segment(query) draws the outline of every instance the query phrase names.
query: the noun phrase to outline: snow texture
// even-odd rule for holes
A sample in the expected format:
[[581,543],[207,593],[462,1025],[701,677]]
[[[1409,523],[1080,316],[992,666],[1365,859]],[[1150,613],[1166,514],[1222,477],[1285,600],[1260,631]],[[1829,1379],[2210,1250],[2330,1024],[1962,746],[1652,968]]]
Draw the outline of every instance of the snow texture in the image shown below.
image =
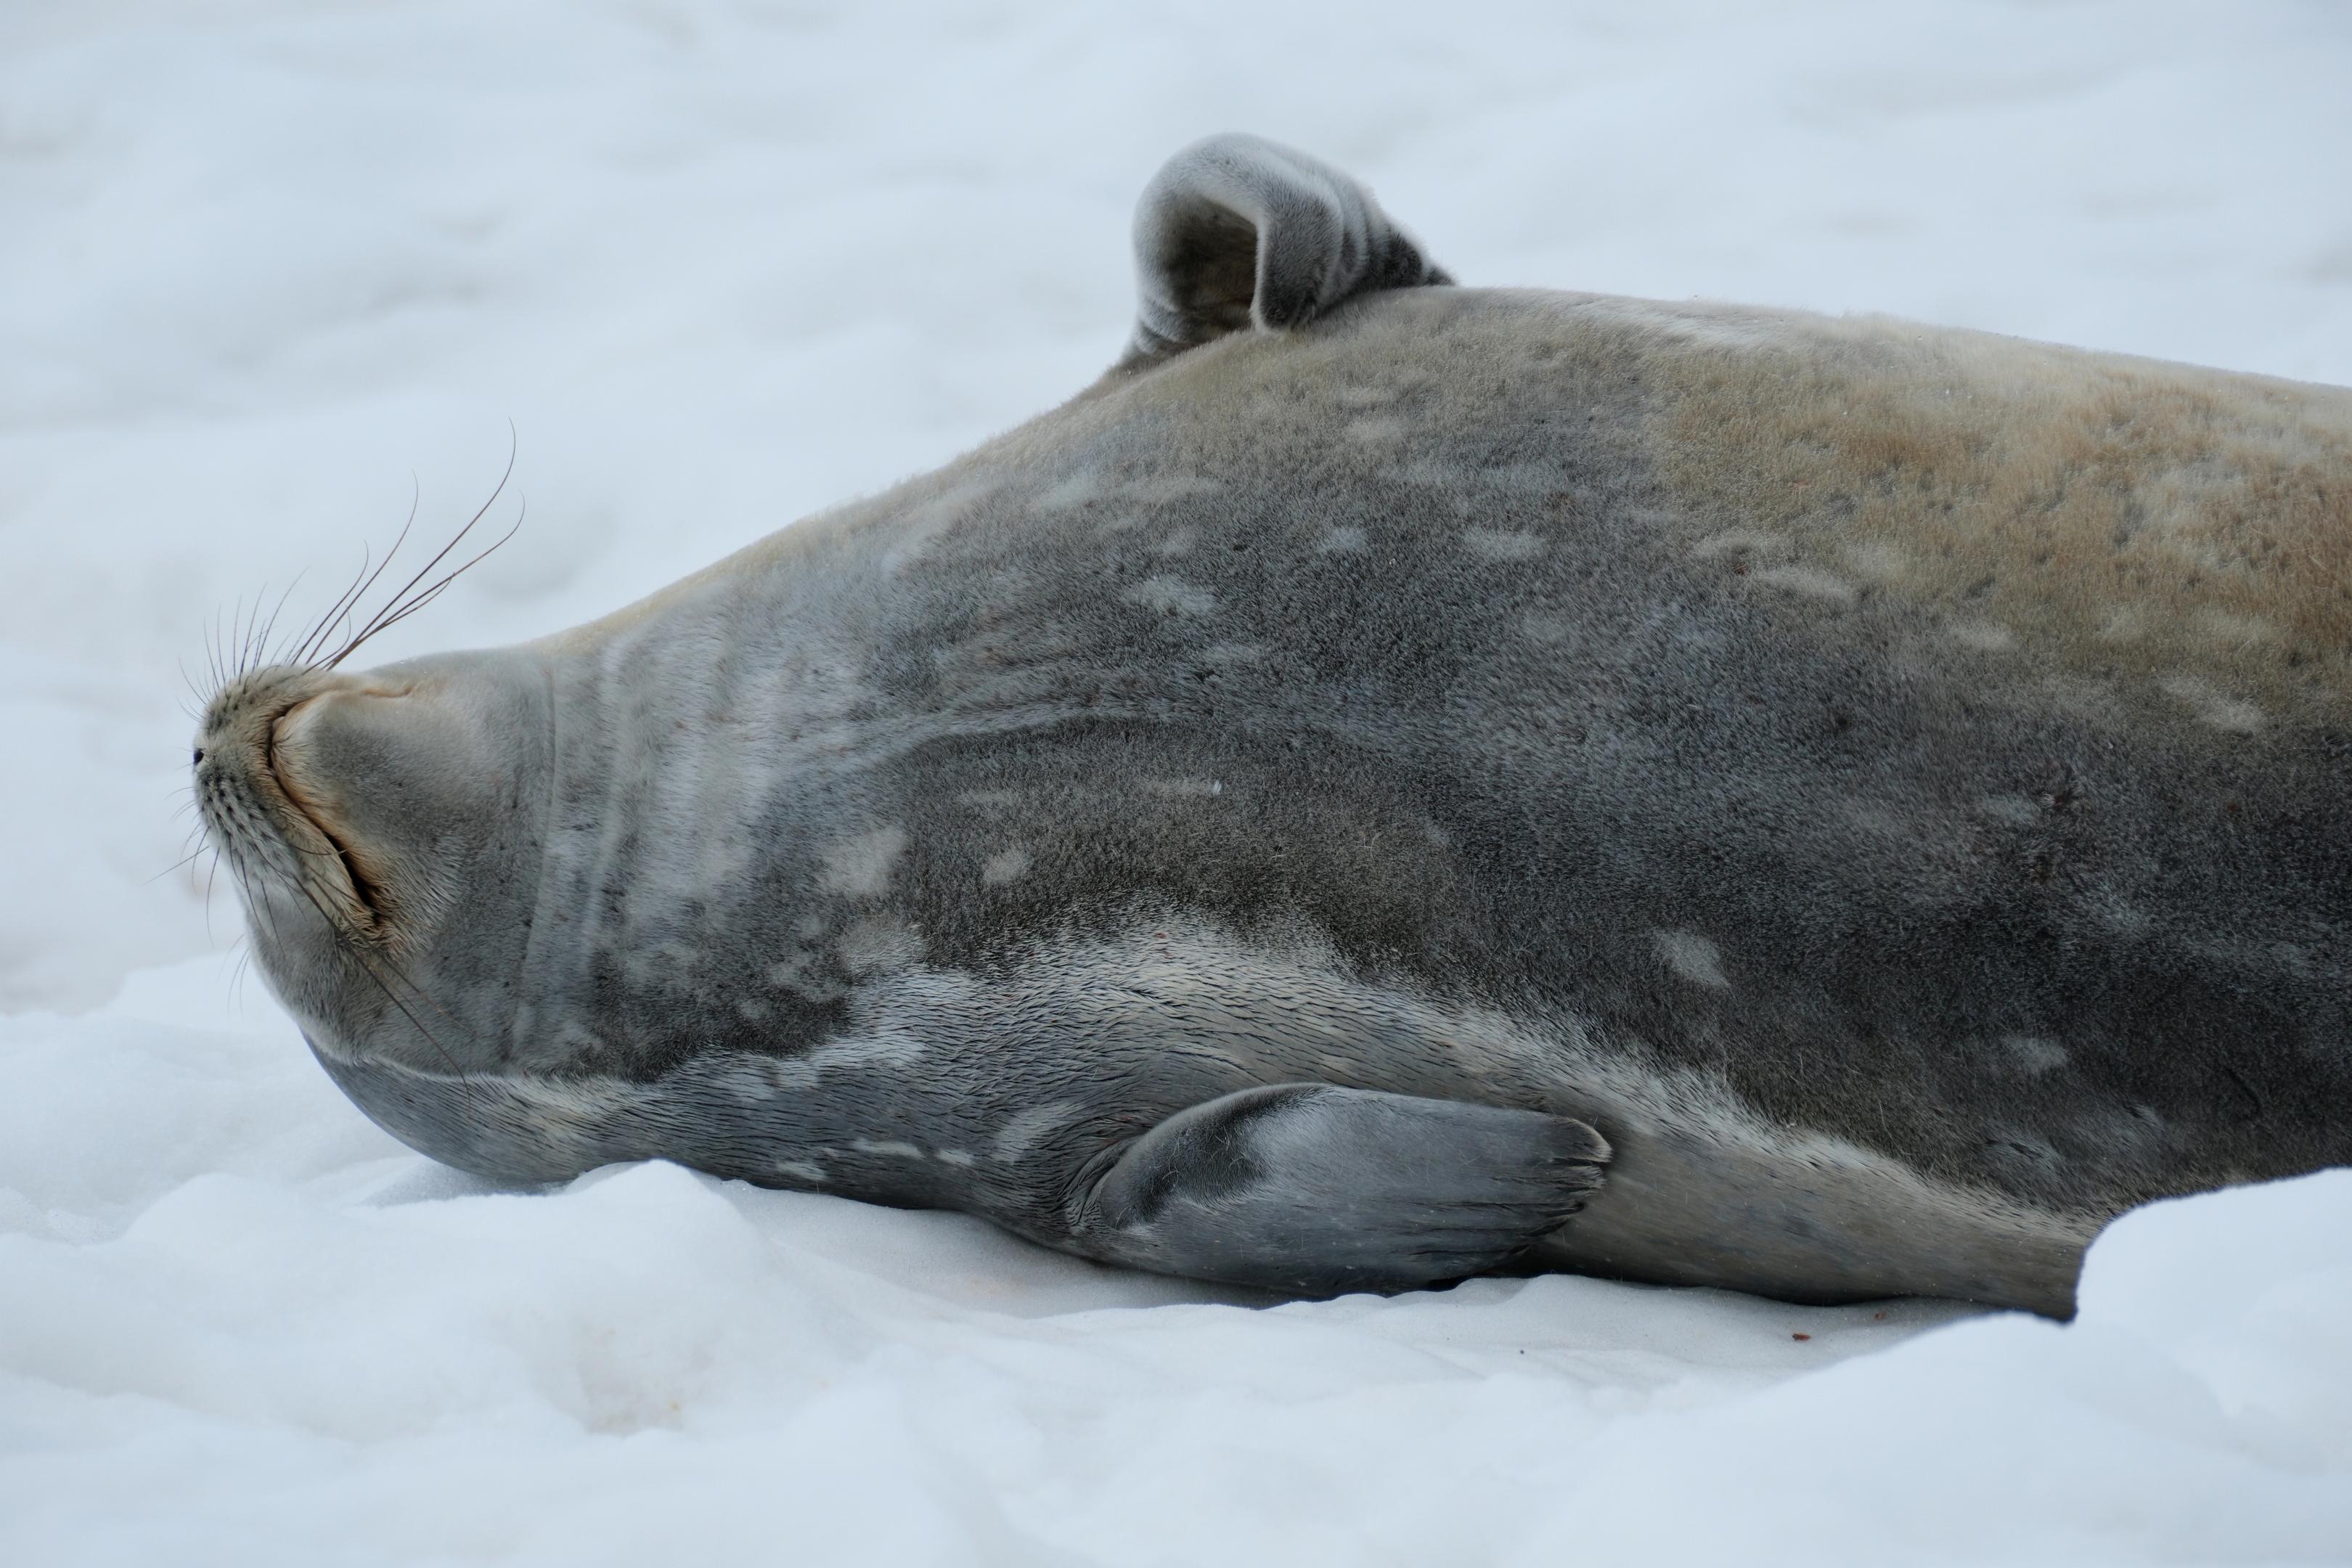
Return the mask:
[[490,490],[516,431],[530,521],[513,545],[373,650],[383,657],[527,637],[597,615],[816,508],[926,467],[1074,391],[1116,354],[1129,326],[1129,205],[1163,156],[1208,131],[1255,130],[1359,173],[1463,279],[1875,311],[2317,380],[2352,382],[2352,10],[2336,4],[1702,4],[1375,5],[961,4],[21,0],[0,10],[0,1562],[10,1563],[804,1563],[2311,1562],[2352,1560],[2352,1172],[2160,1205],[2126,1217],[2094,1249],[2074,1326],[1916,1302],[1828,1310],[1564,1278],[1279,1306],[1044,1255],[968,1220],[720,1184],[665,1165],[602,1171],[543,1196],[491,1193],[403,1151],[339,1098],[257,983],[233,971],[234,901],[179,856],[191,674],[258,602],[314,613],[418,499],[420,530],[442,534]]

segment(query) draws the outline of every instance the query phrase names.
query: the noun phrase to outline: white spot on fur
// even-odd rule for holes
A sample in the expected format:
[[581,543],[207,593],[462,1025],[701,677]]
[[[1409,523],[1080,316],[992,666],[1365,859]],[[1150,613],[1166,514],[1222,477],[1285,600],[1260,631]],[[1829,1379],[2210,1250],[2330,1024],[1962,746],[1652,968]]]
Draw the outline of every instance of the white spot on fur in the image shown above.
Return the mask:
[[573,1019],[565,1019],[557,1030],[556,1040],[559,1052],[565,1056],[575,1057],[602,1055],[609,1049],[603,1037]]
[[1895,545],[1881,542],[1848,545],[1843,552],[1845,559],[1858,574],[1880,582],[1894,582],[1909,575],[1912,563],[1906,552]]
[[924,555],[936,539],[965,518],[979,501],[994,489],[992,483],[967,483],[951,489],[913,508],[901,518],[894,540],[880,558],[885,573],[894,574]]
[[857,921],[843,933],[838,949],[843,965],[854,974],[861,975],[904,968],[920,960],[924,946],[919,931],[900,920],[885,917]]
[[1128,591],[1124,596],[1128,601],[1161,613],[1196,616],[1213,614],[1217,609],[1217,600],[1213,593],[1170,575],[1155,575],[1145,580]]
[[1223,795],[1224,785],[1222,780],[1188,776],[1150,779],[1143,782],[1150,793],[1165,797],[1212,797]]
[[1198,531],[1186,525],[1174,530],[1164,539],[1150,547],[1151,553],[1166,559],[1189,554],[1197,543]]
[[2237,733],[2252,733],[2263,726],[2263,715],[2253,704],[2228,697],[2200,677],[2174,675],[2160,681],[2160,688],[2169,696],[2194,708],[2200,721],[2218,729]]
[[1100,478],[1095,470],[1085,470],[1066,479],[1041,494],[1033,504],[1036,510],[1051,512],[1071,510],[1098,498],[1104,492]]
[[2002,1037],[2001,1045],[2014,1056],[2021,1069],[2031,1075],[2038,1076],[2066,1065],[2070,1058],[2068,1051],[2057,1042],[2038,1037],[2012,1035]]
[[905,1142],[859,1139],[853,1141],[850,1146],[856,1152],[867,1154],[919,1160],[928,1158],[926,1152],[915,1145]]
[[757,1024],[765,1020],[770,1013],[770,1007],[766,1002],[757,997],[747,996],[737,1000],[736,1010],[746,1022]]
[[978,809],[998,809],[1019,805],[1023,797],[1020,791],[1006,789],[985,789],[962,792],[956,798],[959,804]]
[[1370,445],[1394,443],[1404,436],[1405,426],[1402,420],[1388,416],[1373,416],[1353,420],[1345,428],[1344,433],[1349,439],[1360,443]]
[[902,1028],[887,1027],[866,1035],[834,1040],[814,1052],[808,1059],[811,1066],[820,1072],[861,1068],[876,1068],[896,1070],[909,1068],[924,1056],[926,1047],[920,1039]]
[[1331,528],[1315,546],[1318,552],[1325,554],[1360,553],[1368,549],[1367,534],[1361,527],[1350,524]]
[[1023,848],[1014,846],[990,857],[982,864],[981,881],[984,887],[997,887],[1008,884],[1019,879],[1030,869],[1033,864],[1032,857]]
[[1464,531],[1461,542],[1472,553],[1490,562],[1520,562],[1531,559],[1544,550],[1544,541],[1531,532],[1473,529]]
[[1763,586],[1779,589],[1825,603],[1845,605],[1853,605],[1856,596],[1854,588],[1843,579],[1807,566],[1790,564],[1772,567],[1751,574],[1747,580]]
[[1654,931],[1653,942],[1659,955],[1677,975],[1690,983],[1719,989],[1728,988],[1730,984],[1722,968],[1720,949],[1715,942],[1700,934],[1685,931]]
[[2267,947],[2268,955],[2283,969],[2299,980],[2309,980],[2314,974],[2313,952],[2306,945],[2279,941]]
[[2006,627],[1990,622],[1961,622],[1953,624],[1949,628],[1951,637],[1962,646],[1981,652],[2009,652],[2016,647],[2016,637]]
[[2148,910],[2126,898],[2112,888],[2102,885],[2091,892],[2084,900],[2084,910],[2108,930],[2126,936],[2137,936],[2147,931],[2154,922]]
[[1177,473],[1155,475],[1136,479],[1122,487],[1121,497],[1145,505],[1163,505],[1192,497],[1219,493],[1225,488],[1223,480],[1204,475]]
[[1076,1119],[1082,1108],[1072,1102],[1057,1101],[1025,1109],[1006,1121],[992,1141],[993,1159],[1007,1163],[1016,1161],[1055,1130]]
[[2237,650],[2248,650],[2274,645],[2279,639],[2277,629],[2272,623],[2259,617],[2228,611],[2213,606],[2205,606],[2197,611],[2194,620],[2198,628],[2211,639]]
[[1353,384],[1337,389],[1333,394],[1334,401],[1343,407],[1357,408],[1370,408],[1383,406],[1397,400],[1401,388],[1377,384]]
[[818,1086],[821,1075],[816,1066],[806,1058],[772,1058],[761,1064],[760,1069],[767,1076],[772,1094],[806,1091]]
[[1986,815],[2014,826],[2032,826],[2041,819],[2042,810],[2034,802],[2019,794],[2000,794],[1979,797],[1977,803],[1978,809]]
[[939,1151],[935,1157],[942,1163],[958,1167],[971,1167],[976,1163],[976,1157],[970,1152],[959,1149]]
[[1521,630],[1523,635],[1533,641],[1549,644],[1560,642],[1568,637],[1572,628],[1572,622],[1565,616],[1546,612],[1530,612],[1521,618]]
[[824,890],[851,897],[870,898],[885,892],[908,841],[904,828],[894,826],[876,829],[835,842],[824,852],[820,885]]
[[829,1178],[824,1168],[809,1161],[791,1160],[779,1162],[772,1167],[776,1174],[798,1181],[817,1184],[825,1183]]
[[780,1084],[769,1070],[770,1061],[764,1058],[756,1058],[752,1061],[723,1068],[719,1075],[723,1086],[737,1100],[748,1104],[757,1104],[774,1099],[780,1091]]
[[1512,463],[1480,468],[1475,470],[1475,480],[1490,489],[1531,494],[1557,490],[1563,484],[1564,476],[1556,466],[1541,463]]
[[765,974],[770,984],[779,989],[792,992],[806,1001],[822,1004],[838,1000],[846,994],[846,986],[820,970],[819,954],[804,951],[769,967]]

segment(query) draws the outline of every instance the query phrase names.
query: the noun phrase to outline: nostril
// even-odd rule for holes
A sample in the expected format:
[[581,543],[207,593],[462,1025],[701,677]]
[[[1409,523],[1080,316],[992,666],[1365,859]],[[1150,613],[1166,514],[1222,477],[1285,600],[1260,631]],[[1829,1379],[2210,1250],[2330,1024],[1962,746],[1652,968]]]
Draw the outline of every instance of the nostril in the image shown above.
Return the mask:
[[201,764],[205,759],[206,753],[204,748],[198,747],[194,750],[193,760],[193,764]]

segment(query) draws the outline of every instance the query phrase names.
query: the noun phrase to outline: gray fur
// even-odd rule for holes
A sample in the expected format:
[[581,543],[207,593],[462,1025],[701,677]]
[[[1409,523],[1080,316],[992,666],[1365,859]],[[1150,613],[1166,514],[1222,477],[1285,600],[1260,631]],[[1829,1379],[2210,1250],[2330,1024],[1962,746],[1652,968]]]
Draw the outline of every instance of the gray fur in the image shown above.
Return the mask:
[[[551,1180],[615,1159],[668,1156],[732,1177],[980,1213],[1046,1244],[1154,1268],[1321,1286],[1441,1279],[1517,1251],[1454,1244],[1516,1155],[1483,1143],[1476,1107],[1600,1131],[1607,1177],[1526,1262],[1821,1300],[1935,1293],[2066,1312],[2082,1247],[2116,1213],[2152,1198],[2347,1163],[2352,1085],[2352,673],[2327,574],[2352,531],[2352,394],[1904,326],[1549,293],[1433,288],[1319,297],[1320,316],[1184,350],[1181,326],[1086,395],[935,473],[781,533],[625,612],[521,648],[420,660],[359,677],[267,669],[232,687],[207,715],[199,798],[244,882],[258,963],[348,1093],[417,1148],[509,1180]],[[1187,1128],[1282,1085],[1323,1152],[1221,1184]],[[1974,519],[2047,449],[2063,483]],[[1309,233],[1358,234],[1370,202],[1351,188]],[[1178,214],[1202,181],[1197,149],[1169,176]],[[1261,251],[1291,245],[1280,205],[1258,209]],[[1296,192],[1297,161],[1265,160],[1255,178]],[[1129,1188],[1175,1194],[1157,1230]],[[2294,548],[2231,553],[2241,527]]]

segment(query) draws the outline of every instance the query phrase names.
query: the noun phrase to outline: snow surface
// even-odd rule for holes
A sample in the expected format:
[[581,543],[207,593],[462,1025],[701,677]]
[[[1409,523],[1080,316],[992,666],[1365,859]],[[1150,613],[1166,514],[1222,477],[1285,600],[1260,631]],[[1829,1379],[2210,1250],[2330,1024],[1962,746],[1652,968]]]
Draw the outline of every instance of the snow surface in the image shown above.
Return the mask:
[[1381,5],[936,4],[23,0],[0,7],[0,1563],[828,1563],[2317,1562],[2352,1557],[2352,1172],[2162,1205],[2126,1217],[2095,1247],[2074,1326],[1916,1302],[1830,1310],[1561,1278],[1280,1306],[1044,1255],[970,1221],[716,1184],[665,1165],[598,1172],[551,1195],[493,1194],[403,1151],[340,1099],[228,947],[237,912],[181,854],[189,668],[203,681],[207,635],[308,569],[287,613],[314,612],[421,494],[421,527],[444,530],[488,493],[516,429],[531,520],[514,545],[378,647],[382,657],[531,636],[607,610],[797,516],[939,461],[1082,385],[1125,335],[1129,205],[1162,156],[1209,130],[1254,129],[1357,170],[1463,279],[1880,311],[2312,379],[2352,381],[2352,7],[2329,4]]

